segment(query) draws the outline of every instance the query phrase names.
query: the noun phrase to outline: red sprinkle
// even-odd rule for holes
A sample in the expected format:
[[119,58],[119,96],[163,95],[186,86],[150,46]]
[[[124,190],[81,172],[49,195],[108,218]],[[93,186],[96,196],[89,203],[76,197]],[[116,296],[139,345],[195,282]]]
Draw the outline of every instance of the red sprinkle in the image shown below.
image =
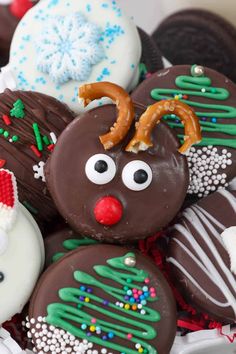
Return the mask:
[[41,157],[42,155],[40,151],[39,151],[35,145],[31,145],[30,148],[37,157]]
[[183,99],[187,100],[188,99],[188,95],[183,95]]
[[6,165],[6,160],[2,159],[0,159],[0,168],[4,167],[5,163]]
[[6,115],[2,115],[2,118],[5,124],[8,126],[12,124],[11,120],[10,120],[9,116]]
[[54,144],[51,144],[47,146],[47,148],[49,151],[53,151],[55,146]]
[[6,170],[1,170],[0,173],[0,202],[5,205],[12,208],[14,207],[15,198],[14,197],[14,187],[12,174],[10,173]]

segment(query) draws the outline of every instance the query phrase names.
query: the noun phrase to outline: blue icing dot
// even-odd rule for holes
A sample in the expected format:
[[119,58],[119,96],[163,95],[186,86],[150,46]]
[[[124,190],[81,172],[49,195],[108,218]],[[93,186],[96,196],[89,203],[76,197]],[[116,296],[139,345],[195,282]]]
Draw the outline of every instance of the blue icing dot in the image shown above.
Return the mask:
[[135,67],[135,65],[133,64],[131,64],[131,69],[134,69]]
[[50,1],[47,7],[49,8],[53,8],[52,7],[57,5],[59,2],[59,0],[50,0]]
[[31,37],[30,35],[26,35],[22,37],[22,40],[25,41],[30,41]]
[[110,6],[106,3],[104,3],[100,6],[103,8],[108,8]]
[[87,4],[86,7],[87,12],[91,12],[91,5],[89,4]]
[[109,49],[111,44],[114,42],[117,37],[119,37],[125,33],[121,26],[119,25],[111,25],[110,22],[107,22],[105,29],[102,34],[100,38],[100,41],[104,42],[104,45],[105,43],[107,49]]

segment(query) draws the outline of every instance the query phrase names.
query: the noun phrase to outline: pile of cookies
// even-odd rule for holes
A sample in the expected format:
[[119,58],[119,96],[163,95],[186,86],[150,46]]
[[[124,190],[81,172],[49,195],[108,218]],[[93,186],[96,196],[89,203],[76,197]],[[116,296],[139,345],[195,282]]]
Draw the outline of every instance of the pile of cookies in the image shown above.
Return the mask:
[[[0,53],[4,62],[10,53],[9,62],[1,70],[0,81],[0,354],[38,353],[59,354],[155,354],[182,353],[178,346],[181,340],[201,329],[214,330],[216,339],[223,337],[225,326],[236,322],[236,140],[236,86],[228,78],[212,69],[198,65],[185,65],[163,68],[161,55],[152,38],[130,20],[113,0],[42,0],[38,2],[27,0],[15,1],[0,6],[0,19],[7,14],[14,24],[14,37],[9,26],[9,45],[2,46]],[[234,333],[232,328],[226,334],[232,340]]]

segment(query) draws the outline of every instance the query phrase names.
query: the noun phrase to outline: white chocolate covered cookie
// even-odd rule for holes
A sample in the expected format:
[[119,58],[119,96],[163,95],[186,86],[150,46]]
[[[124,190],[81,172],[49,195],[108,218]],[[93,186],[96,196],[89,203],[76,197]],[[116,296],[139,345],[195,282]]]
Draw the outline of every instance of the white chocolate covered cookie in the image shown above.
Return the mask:
[[33,290],[44,263],[44,252],[42,236],[36,223],[28,211],[18,202],[15,178],[13,174],[7,170],[0,169],[0,174],[0,310],[0,324],[6,321],[16,314],[21,312],[24,306],[27,302]]
[[126,17],[122,13],[114,0],[91,0],[87,1],[75,0],[43,0],[28,12],[20,22],[14,36],[11,48],[10,61],[10,69],[13,74],[18,89],[38,91],[52,96],[67,104],[77,112],[83,109],[82,105],[78,105],[77,98],[79,86],[84,83],[100,81],[109,81],[118,84],[127,90],[131,90],[138,82],[141,47],[140,39],[135,25]]

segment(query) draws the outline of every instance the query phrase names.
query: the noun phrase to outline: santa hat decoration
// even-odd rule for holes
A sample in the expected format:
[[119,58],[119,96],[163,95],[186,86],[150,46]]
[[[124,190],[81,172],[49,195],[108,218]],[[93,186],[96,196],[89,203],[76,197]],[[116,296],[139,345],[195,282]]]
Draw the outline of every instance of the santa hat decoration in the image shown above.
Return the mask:
[[228,228],[224,230],[225,231],[221,234],[224,244],[224,245],[229,255],[230,259],[231,266],[231,270],[235,275],[236,273],[236,226],[232,226]]
[[7,232],[11,230],[14,224],[17,215],[18,199],[16,181],[15,177],[13,173],[9,171],[4,169],[0,169],[0,255],[4,252],[6,248],[8,243],[8,239]]

